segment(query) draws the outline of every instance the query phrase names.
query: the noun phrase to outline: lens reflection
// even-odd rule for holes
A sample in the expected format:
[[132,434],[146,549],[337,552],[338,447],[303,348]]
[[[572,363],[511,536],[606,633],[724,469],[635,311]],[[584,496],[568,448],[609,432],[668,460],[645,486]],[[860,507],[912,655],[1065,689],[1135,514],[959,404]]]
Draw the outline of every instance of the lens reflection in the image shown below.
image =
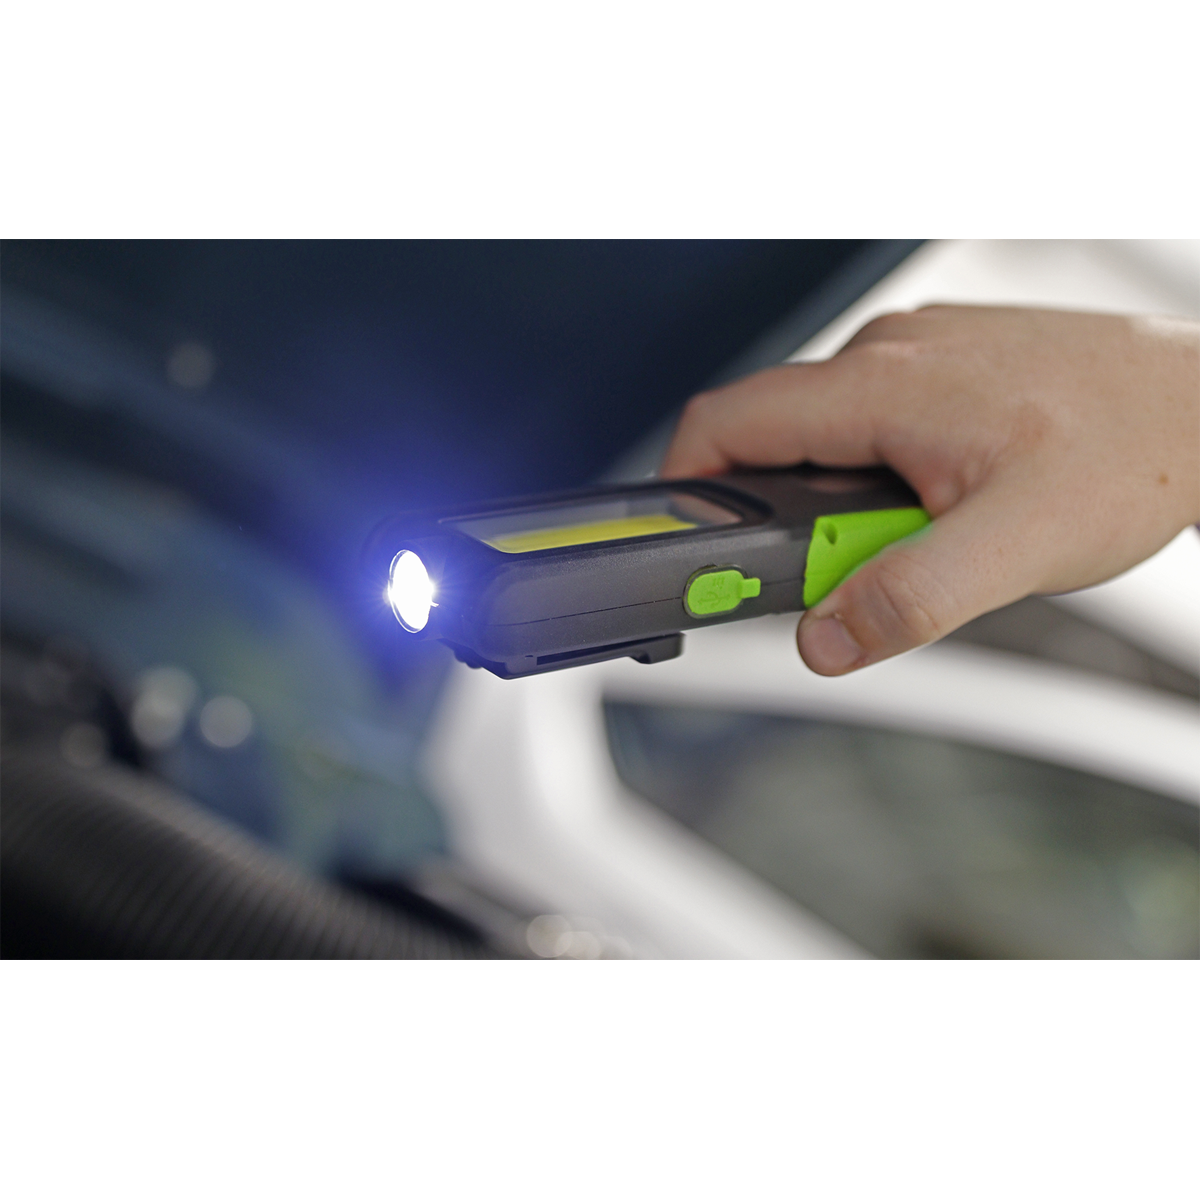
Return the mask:
[[434,596],[434,586],[420,557],[412,551],[406,550],[400,552],[392,562],[387,595],[393,611],[404,628],[411,632],[420,632],[427,623]]

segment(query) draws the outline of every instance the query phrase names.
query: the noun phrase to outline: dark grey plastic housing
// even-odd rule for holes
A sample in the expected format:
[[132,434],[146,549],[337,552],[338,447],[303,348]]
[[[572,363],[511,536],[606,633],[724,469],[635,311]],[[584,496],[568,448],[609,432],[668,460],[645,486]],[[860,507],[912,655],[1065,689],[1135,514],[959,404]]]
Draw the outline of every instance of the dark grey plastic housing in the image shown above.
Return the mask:
[[[377,528],[366,551],[370,571],[384,584],[393,558],[407,548],[420,556],[436,586],[436,605],[419,636],[441,639],[465,662],[509,679],[620,656],[654,663],[681,653],[683,632],[704,625],[802,610],[806,559],[815,521],[822,516],[917,505],[917,496],[897,475],[885,469],[839,470],[802,467],[783,470],[747,471],[706,479],[602,487],[394,518]],[[733,514],[708,523],[646,535],[513,553],[498,549],[467,530],[520,528],[522,513],[534,524],[536,514],[566,506],[600,506],[615,500],[631,500],[630,511],[657,507],[635,502],[669,492],[696,498],[689,512]],[[684,598],[689,581],[705,567],[732,567],[761,582],[759,593],[730,612],[704,617],[689,614]]]

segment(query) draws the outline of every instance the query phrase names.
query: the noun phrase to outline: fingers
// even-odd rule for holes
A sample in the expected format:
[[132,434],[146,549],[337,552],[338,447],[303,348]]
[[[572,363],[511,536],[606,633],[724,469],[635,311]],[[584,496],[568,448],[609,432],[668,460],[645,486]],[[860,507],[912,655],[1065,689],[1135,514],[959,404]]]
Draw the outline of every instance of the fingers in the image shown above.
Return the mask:
[[808,666],[820,675],[840,675],[935,640],[977,616],[1036,590],[1036,581],[1044,567],[1027,547],[1039,545],[1036,512],[1012,513],[998,496],[980,495],[968,499],[937,519],[926,529],[886,549],[855,572],[801,620],[798,631],[799,652]]
[[831,359],[827,362],[798,362],[762,372],[724,388],[696,396],[685,409],[662,467],[662,475],[671,480],[687,475],[712,475],[735,467],[779,467],[803,461],[823,463],[831,467],[865,467],[882,461],[876,447],[878,414],[884,393],[881,379],[873,379],[861,360]]
[[929,319],[913,313],[900,313],[872,321],[838,354],[825,362],[791,362],[694,397],[684,410],[661,469],[666,479],[677,479],[687,475],[712,475],[736,467],[779,467],[807,460],[831,467],[869,467],[888,460],[884,443],[900,412],[911,423],[930,402],[929,372],[936,369],[936,356],[925,355],[916,333]]

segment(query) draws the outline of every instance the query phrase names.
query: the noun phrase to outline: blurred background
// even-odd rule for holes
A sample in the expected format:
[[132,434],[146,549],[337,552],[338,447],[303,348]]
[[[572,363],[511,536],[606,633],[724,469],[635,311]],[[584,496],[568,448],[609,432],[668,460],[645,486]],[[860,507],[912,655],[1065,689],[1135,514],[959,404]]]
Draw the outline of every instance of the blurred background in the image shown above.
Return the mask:
[[[508,683],[455,664],[445,647],[407,640],[358,562],[371,526],[398,511],[652,474],[681,404],[698,389],[792,357],[824,358],[877,312],[941,299],[1200,315],[1200,250],[1195,243],[757,242],[5,242],[0,250],[3,854],[3,955],[488,954],[534,957],[718,956],[1195,957],[1200,953],[1199,539],[1191,530],[1129,576],[1069,598],[1032,598],[976,621],[949,640],[845,681],[816,680],[796,659],[789,622],[767,619],[692,634],[682,659],[648,668],[621,661]],[[733,656],[743,667],[738,692],[723,686]]]

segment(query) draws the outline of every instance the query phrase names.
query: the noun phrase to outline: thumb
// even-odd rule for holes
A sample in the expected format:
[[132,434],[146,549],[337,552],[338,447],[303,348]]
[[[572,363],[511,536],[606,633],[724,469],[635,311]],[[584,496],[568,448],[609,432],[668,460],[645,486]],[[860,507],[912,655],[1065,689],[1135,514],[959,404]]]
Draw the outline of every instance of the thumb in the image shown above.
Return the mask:
[[1037,573],[1027,548],[1041,543],[1031,526],[1037,514],[1014,515],[996,498],[979,493],[941,514],[930,526],[892,545],[863,565],[803,617],[798,628],[798,646],[805,663],[820,675],[840,675],[936,640],[977,616],[1031,593]]

